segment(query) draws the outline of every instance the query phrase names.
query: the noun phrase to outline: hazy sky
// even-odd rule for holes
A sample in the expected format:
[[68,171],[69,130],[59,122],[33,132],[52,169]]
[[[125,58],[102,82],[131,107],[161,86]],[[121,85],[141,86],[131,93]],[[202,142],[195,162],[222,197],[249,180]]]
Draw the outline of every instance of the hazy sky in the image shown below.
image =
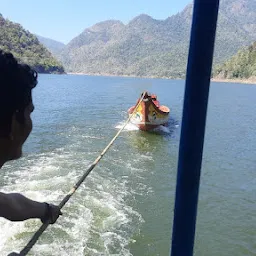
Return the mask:
[[0,0],[0,12],[4,17],[21,24],[26,29],[33,33],[67,43],[73,38],[82,32],[86,28],[91,26],[98,22],[110,19],[116,19],[121,21],[126,24],[136,16],[143,13],[147,14],[156,19],[164,19],[182,10],[186,5],[193,1],[187,0],[104,0],[50,0],[33,0]]

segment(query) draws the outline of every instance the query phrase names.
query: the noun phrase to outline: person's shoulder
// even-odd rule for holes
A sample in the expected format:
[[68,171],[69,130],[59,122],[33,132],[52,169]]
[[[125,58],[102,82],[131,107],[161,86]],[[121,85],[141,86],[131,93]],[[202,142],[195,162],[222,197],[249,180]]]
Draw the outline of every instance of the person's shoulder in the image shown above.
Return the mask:
[[8,194],[1,192],[0,193],[0,205],[3,205],[1,206],[5,205],[8,199],[8,195],[7,197]]
[[8,194],[4,193],[0,191],[0,198],[6,198]]

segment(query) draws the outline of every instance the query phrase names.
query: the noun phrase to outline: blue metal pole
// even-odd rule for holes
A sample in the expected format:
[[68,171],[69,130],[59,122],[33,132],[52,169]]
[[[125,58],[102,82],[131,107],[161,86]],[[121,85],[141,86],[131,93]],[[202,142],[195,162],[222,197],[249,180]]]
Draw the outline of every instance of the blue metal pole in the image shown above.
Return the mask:
[[186,80],[181,135],[179,151],[178,169],[176,191],[171,253],[172,256],[192,256],[193,252],[195,232],[197,209],[199,187],[203,148],[205,128],[208,98],[211,73],[214,45],[217,19],[219,4],[219,0],[194,0],[194,5],[190,44]]

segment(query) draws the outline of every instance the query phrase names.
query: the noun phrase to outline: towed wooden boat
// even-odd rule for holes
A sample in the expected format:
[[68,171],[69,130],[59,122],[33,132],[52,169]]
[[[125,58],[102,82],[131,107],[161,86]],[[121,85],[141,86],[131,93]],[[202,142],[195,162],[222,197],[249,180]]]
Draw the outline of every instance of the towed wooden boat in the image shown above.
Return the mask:
[[[138,100],[136,105],[129,108],[128,113],[130,115],[132,115],[130,121],[132,123],[139,127],[140,130],[142,130],[146,131],[151,130],[161,125],[165,125],[168,123],[170,110],[169,108],[165,106],[161,106],[155,94],[151,94],[147,92],[143,92]],[[143,99],[141,101],[141,99],[143,95]]]

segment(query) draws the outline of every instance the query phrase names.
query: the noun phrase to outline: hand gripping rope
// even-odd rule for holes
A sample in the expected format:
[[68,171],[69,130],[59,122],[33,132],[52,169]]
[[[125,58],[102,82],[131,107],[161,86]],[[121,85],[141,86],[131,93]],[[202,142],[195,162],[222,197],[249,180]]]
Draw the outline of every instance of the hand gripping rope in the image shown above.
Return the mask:
[[[64,206],[79,187],[94,168],[105,154],[117,138],[128,123],[136,111],[138,107],[142,101],[144,97],[146,92],[143,92],[139,101],[136,105],[132,113],[126,121],[125,123],[120,129],[109,143],[101,153],[95,160],[88,168],[83,175],[59,204],[59,208],[62,209]],[[31,239],[27,244],[21,251],[19,254],[13,253],[9,254],[9,256],[14,255],[18,255],[23,256],[27,255],[27,254],[35,244],[44,231],[46,230],[49,225],[49,221],[45,222],[47,223],[42,224],[40,228],[36,232]]]

